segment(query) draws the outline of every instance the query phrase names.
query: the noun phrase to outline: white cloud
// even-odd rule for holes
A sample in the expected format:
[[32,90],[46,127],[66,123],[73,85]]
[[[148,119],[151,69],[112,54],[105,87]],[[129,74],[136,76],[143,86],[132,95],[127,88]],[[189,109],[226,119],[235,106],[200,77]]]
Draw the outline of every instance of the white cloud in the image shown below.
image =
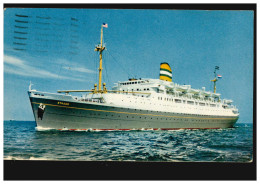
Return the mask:
[[79,72],[83,73],[94,74],[98,72],[96,71],[85,68],[81,66],[82,67],[78,67],[77,64],[74,63],[65,59],[60,58],[58,59],[54,60],[56,61],[52,61],[60,65],[64,65],[63,66],[62,68],[67,70],[71,72]]
[[76,67],[62,67],[65,69],[78,72],[87,73],[93,73],[93,74],[97,72],[94,71],[86,68],[80,67],[82,68]]
[[94,74],[98,72],[96,71],[95,71],[85,68],[81,66],[82,67],[78,67],[77,64],[74,63],[65,59],[56,59],[54,62],[58,64],[62,64],[64,66],[61,68],[74,72],[72,71],[78,72],[85,73]]
[[12,56],[4,55],[4,62],[9,64],[18,65],[20,66],[23,65],[23,61],[18,58],[16,58]]
[[4,64],[5,64],[4,68],[4,72],[22,76],[27,76],[41,78],[57,78],[61,79],[74,80],[83,81],[83,80],[77,77],[73,77],[71,76],[69,77],[56,74],[49,71],[31,66],[24,60],[18,58],[13,56],[5,55],[4,56]]

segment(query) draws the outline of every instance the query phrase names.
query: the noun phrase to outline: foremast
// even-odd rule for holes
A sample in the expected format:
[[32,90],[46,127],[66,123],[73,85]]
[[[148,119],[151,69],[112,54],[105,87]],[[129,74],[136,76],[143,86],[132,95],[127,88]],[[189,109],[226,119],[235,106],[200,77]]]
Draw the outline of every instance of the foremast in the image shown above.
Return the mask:
[[99,69],[98,67],[99,74],[98,89],[97,91],[96,87],[97,89],[97,85],[95,83],[94,89],[94,93],[106,93],[106,89],[105,85],[107,84],[103,83],[103,90],[101,89],[102,77],[102,69],[103,71],[102,64],[102,53],[104,49],[105,51],[105,47],[103,45],[103,27],[107,27],[107,24],[102,24],[101,29],[101,33],[100,44],[99,44],[95,47],[95,51],[99,52]]

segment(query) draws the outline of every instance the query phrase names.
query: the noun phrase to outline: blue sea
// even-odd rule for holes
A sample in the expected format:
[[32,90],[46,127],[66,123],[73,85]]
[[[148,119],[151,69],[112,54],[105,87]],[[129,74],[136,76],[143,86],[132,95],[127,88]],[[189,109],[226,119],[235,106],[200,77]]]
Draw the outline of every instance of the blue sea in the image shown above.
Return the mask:
[[102,131],[98,132],[76,131],[56,131],[50,130],[40,131],[35,129],[36,124],[32,121],[4,121],[4,160],[58,160],[89,161],[155,161],[186,162],[251,162],[253,158],[253,124],[236,124],[234,128],[207,130],[183,130],[167,131],[163,130],[153,131]]

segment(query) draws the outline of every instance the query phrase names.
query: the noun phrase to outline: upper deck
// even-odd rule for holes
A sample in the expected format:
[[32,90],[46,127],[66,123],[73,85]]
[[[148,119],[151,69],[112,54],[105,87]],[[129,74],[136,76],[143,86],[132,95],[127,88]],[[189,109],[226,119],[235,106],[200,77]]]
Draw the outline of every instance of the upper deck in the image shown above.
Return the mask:
[[205,90],[205,87],[202,87],[202,89],[195,89],[191,88],[191,85],[180,85],[176,83],[171,82],[158,79],[128,79],[130,80],[126,81],[115,83],[116,84],[113,88],[113,90],[117,91],[128,92],[148,92],[152,94],[165,94],[170,95],[174,97],[179,97],[196,100],[200,100],[208,102],[220,102],[227,105],[232,105],[230,104],[234,101],[225,99],[221,100],[220,96],[222,96],[218,93],[215,93],[208,91]]

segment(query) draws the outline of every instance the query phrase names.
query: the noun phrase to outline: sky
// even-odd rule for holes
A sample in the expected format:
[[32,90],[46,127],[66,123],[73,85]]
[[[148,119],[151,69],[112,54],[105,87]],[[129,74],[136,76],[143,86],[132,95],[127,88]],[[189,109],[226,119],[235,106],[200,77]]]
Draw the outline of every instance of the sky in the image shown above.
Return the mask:
[[218,74],[223,76],[217,83],[217,93],[221,93],[221,98],[232,99],[239,110],[240,116],[238,123],[253,123],[253,76],[254,52],[253,48],[254,34],[254,11],[216,10],[159,10],[82,9],[60,9],[44,8],[40,9],[20,8],[7,8],[4,13],[4,120],[14,119],[19,120],[34,120],[32,111],[27,92],[30,81],[34,84],[32,88],[40,91],[53,92],[60,90],[92,89],[95,83],[98,83],[98,72],[99,54],[93,50],[100,41],[100,31],[102,23],[107,23],[109,28],[104,28],[104,41],[106,49],[103,53],[103,77],[102,82],[106,82],[110,90],[117,81],[125,81],[132,77],[141,78],[159,78],[159,69],[161,61],[169,63],[173,71],[173,82],[180,84],[188,84],[197,89],[205,87],[207,91],[213,91],[213,85],[211,81],[214,77],[215,66],[219,66]]

